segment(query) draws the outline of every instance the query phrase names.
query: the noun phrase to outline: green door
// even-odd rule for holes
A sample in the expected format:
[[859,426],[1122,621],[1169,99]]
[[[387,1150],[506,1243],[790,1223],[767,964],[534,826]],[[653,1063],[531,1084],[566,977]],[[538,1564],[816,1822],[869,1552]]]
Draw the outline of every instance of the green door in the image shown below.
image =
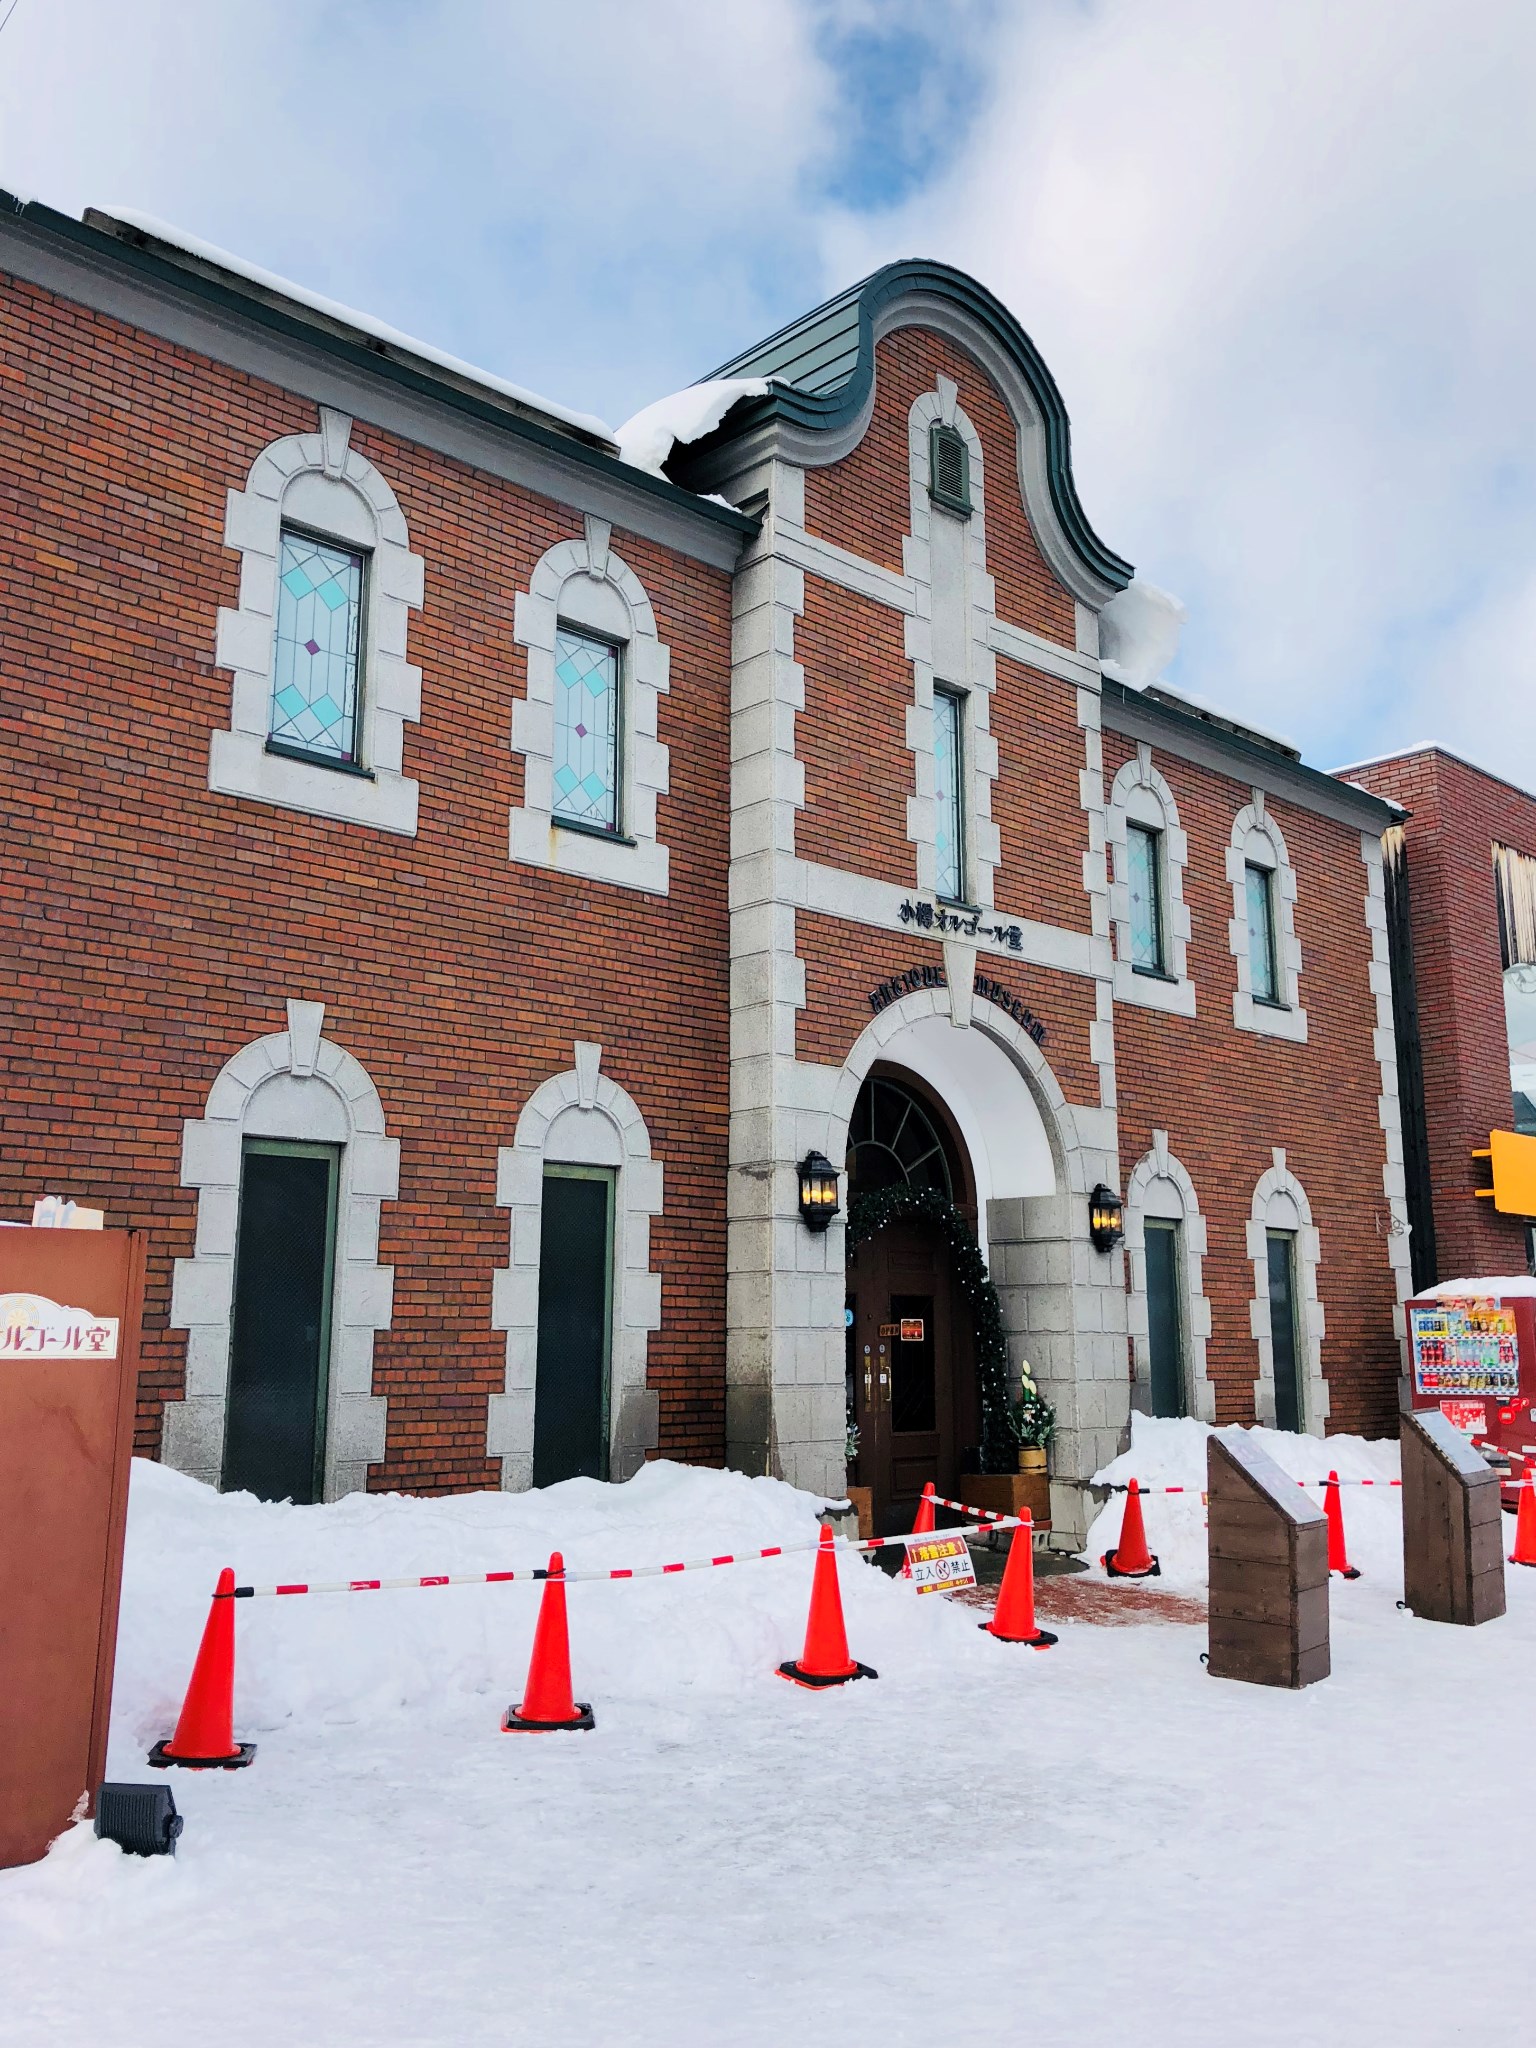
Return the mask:
[[233,1302],[229,1390],[222,1481],[224,1491],[250,1490],[262,1499],[308,1504],[323,1498],[325,1424],[339,1154],[334,1147],[249,1139],[244,1146]]
[[1145,1224],[1145,1245],[1151,1412],[1156,1417],[1176,1417],[1186,1413],[1178,1277],[1178,1224],[1149,1218]]
[[534,1485],[545,1486],[576,1476],[605,1479],[608,1471],[609,1370],[612,1305],[613,1173],[602,1168],[550,1167],[545,1170],[541,1230],[533,1472]]
[[1299,1432],[1303,1429],[1297,1359],[1297,1330],[1295,1292],[1295,1238],[1293,1233],[1274,1231],[1267,1234],[1269,1297],[1277,1429]]

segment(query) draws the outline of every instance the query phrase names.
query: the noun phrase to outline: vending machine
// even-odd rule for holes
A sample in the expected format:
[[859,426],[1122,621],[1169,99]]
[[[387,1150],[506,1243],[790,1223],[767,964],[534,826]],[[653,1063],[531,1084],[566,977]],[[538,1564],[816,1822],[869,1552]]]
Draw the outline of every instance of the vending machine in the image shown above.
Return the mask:
[[[1418,1297],[1407,1302],[1411,1404],[1414,1409],[1439,1409],[1510,1482],[1518,1481],[1536,1460],[1536,1295],[1490,1293]],[[1505,1506],[1516,1506],[1512,1483],[1505,1495]]]

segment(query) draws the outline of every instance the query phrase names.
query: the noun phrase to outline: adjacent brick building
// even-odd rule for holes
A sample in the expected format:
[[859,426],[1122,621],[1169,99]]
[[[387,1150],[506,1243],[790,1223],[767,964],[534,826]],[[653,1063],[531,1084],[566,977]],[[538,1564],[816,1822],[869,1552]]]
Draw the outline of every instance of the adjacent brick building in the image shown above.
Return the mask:
[[[849,1421],[860,1427],[857,1473],[894,1515],[924,1471],[946,1483],[1000,1432],[998,1381],[978,1352],[964,1244],[979,1240],[1002,1311],[1011,1371],[1027,1358],[1057,1407],[1055,1518],[1081,1529],[1081,1484],[1121,1440],[1131,1407],[1377,1432],[1394,1427],[1406,1237],[1380,838],[1397,814],[1381,797],[1307,768],[1288,747],[1105,670],[1130,569],[1096,538],[1076,499],[1060,395],[1013,316],[968,278],[937,265],[895,264],[724,369],[723,423],[651,471],[626,463],[604,429],[134,224],[20,205],[0,215],[6,799],[0,931],[12,961],[0,1209],[61,1186],[153,1234],[140,1446],[214,1482],[296,1492],[521,1486],[581,1471],[622,1478],[648,1453],[736,1464],[840,1492]],[[808,1229],[801,1187],[821,1154],[842,1170],[837,1220]],[[1125,1245],[1094,1241],[1093,1191],[1124,1194]]]
[[1473,1155],[1487,1151],[1491,1132],[1536,1133],[1536,797],[1436,746],[1378,759],[1340,772],[1402,807],[1405,817],[1386,835],[1387,873],[1392,904],[1404,1134],[1416,1289],[1459,1277],[1523,1274],[1530,1268],[1530,1224],[1523,1215],[1500,1213],[1489,1198],[1490,1167]]

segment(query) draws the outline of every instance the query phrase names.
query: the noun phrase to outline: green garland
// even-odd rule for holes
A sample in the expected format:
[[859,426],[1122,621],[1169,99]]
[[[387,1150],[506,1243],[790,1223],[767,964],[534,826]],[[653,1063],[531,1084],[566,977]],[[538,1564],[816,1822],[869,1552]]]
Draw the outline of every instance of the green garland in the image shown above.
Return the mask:
[[981,1408],[981,1462],[986,1473],[1012,1472],[1016,1465],[1016,1446],[1008,1425],[1009,1367],[1006,1336],[997,1289],[988,1275],[977,1239],[961,1212],[939,1190],[902,1185],[851,1197],[846,1238],[850,1251],[891,1222],[920,1219],[938,1225],[947,1238],[955,1279],[972,1313]]

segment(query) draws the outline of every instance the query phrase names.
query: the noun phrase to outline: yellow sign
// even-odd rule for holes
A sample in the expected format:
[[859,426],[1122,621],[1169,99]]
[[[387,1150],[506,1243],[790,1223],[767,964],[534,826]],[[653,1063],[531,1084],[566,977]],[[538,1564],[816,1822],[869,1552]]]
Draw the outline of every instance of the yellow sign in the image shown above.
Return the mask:
[[1474,1151],[1473,1158],[1487,1158],[1491,1161],[1493,1188],[1477,1190],[1480,1197],[1492,1199],[1498,1212],[1525,1218],[1536,1218],[1536,1137],[1505,1131],[1492,1131],[1487,1151]]
[[964,1535],[939,1533],[908,1544],[902,1576],[911,1582],[919,1593],[948,1590],[977,1584],[974,1566]]

